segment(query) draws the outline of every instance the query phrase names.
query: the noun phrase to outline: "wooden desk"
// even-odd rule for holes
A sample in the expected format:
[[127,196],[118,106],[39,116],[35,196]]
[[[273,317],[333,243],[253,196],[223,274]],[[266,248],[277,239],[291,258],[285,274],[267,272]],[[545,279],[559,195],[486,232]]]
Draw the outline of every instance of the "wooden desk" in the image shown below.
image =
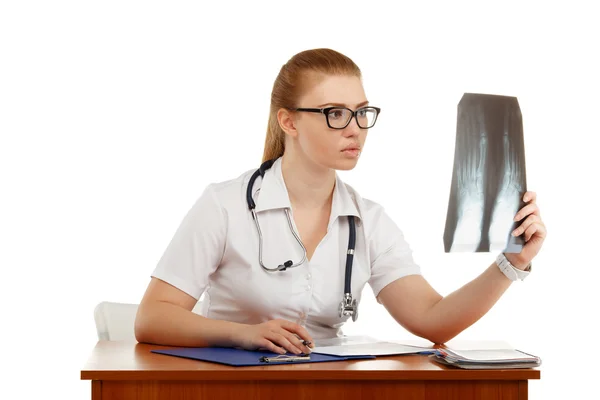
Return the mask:
[[81,380],[92,380],[92,400],[183,399],[338,399],[472,399],[527,399],[528,379],[540,379],[540,369],[486,370],[463,370],[438,364],[424,355],[408,355],[379,357],[374,360],[364,360],[286,365],[235,367],[151,353],[150,349],[161,349],[169,347],[126,342],[102,342],[97,343],[86,365],[81,371]]

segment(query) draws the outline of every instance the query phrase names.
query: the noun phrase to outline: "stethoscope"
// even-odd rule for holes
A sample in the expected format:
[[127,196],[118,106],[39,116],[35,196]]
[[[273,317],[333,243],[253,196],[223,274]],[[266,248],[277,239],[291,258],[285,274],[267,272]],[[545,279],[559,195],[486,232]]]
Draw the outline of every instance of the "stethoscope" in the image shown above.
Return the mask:
[[[247,192],[247,202],[256,226],[259,237],[259,262],[262,268],[268,272],[285,271],[286,269],[296,267],[305,262],[307,255],[307,251],[301,240],[294,230],[288,208],[284,209],[290,229],[299,244],[303,250],[303,256],[300,262],[294,264],[290,259],[274,268],[268,268],[263,264],[262,255],[262,246],[263,240],[261,230],[255,210],[255,204],[252,197],[252,188],[256,179],[259,175],[264,178],[264,174],[273,164],[275,160],[268,160],[262,164],[258,170],[252,175],[248,183]],[[346,315],[352,316],[352,320],[356,322],[358,315],[358,303],[356,299],[353,300],[351,292],[351,282],[352,268],[355,245],[356,233],[354,216],[348,216],[349,228],[349,242],[346,257],[345,279],[344,294],[339,306],[339,316]]]

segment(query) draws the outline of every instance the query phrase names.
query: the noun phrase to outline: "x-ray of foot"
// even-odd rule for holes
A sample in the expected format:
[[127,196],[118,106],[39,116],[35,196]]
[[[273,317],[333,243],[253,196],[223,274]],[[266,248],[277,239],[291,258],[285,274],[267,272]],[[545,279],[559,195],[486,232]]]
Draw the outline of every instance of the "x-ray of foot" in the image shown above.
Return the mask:
[[522,119],[521,111],[516,97],[485,94],[465,93],[458,104],[456,140],[452,178],[444,236],[445,252],[493,252],[520,253],[525,241],[522,236],[515,237],[510,234],[519,225],[513,219],[519,209],[525,205],[522,198],[526,190],[526,174]]

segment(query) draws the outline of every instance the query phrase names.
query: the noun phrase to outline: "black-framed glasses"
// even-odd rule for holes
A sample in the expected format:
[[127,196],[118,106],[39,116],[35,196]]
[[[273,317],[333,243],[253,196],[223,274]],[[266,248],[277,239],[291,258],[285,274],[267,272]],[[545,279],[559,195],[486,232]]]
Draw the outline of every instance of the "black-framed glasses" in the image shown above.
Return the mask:
[[334,129],[343,129],[347,127],[353,117],[356,119],[358,126],[362,129],[367,129],[373,127],[380,112],[380,108],[371,106],[363,107],[354,111],[345,107],[334,106],[336,107],[318,108],[293,108],[290,110],[297,111],[323,113],[326,117],[328,127]]

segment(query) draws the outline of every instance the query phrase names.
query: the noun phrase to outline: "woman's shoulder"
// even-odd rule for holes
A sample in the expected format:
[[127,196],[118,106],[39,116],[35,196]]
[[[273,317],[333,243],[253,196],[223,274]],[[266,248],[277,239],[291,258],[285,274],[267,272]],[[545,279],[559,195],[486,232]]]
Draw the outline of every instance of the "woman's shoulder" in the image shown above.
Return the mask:
[[226,196],[233,193],[237,194],[241,188],[246,186],[250,178],[256,169],[249,169],[236,176],[228,179],[222,180],[216,180],[211,182],[206,185],[206,189],[210,189],[216,194],[220,196]]

